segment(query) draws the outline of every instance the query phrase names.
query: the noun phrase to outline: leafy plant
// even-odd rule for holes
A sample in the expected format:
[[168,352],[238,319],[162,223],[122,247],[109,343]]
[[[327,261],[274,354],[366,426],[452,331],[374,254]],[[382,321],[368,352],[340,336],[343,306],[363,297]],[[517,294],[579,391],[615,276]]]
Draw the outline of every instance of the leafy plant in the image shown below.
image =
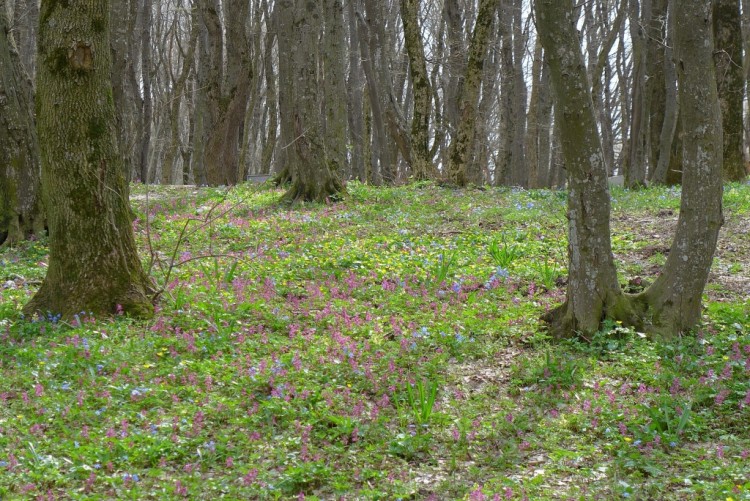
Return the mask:
[[428,423],[432,415],[439,387],[438,381],[419,380],[413,385],[406,384],[406,401],[416,423],[421,427]]
[[518,246],[514,244],[509,244],[506,240],[504,234],[500,241],[496,239],[491,242],[488,247],[488,251],[495,264],[501,268],[508,269],[512,263],[522,256],[522,252]]
[[581,380],[580,367],[580,362],[576,359],[569,355],[556,355],[551,351],[547,351],[545,354],[544,364],[542,368],[542,373],[539,377],[539,382],[550,386],[556,389],[569,389],[579,384]]
[[456,265],[456,253],[455,251],[448,254],[440,254],[436,263],[433,267],[432,272],[433,281],[437,286],[445,282],[451,271]]
[[560,275],[561,271],[556,262],[551,260],[543,260],[534,266],[536,270],[537,275],[544,287],[550,290],[556,286],[556,282]]

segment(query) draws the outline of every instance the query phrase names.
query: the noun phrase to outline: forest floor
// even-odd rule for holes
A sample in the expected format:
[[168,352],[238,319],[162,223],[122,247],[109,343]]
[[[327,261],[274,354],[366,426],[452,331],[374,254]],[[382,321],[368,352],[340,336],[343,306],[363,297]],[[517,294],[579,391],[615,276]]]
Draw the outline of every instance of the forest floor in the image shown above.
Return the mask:
[[[428,184],[381,189],[350,182],[346,200],[330,205],[277,206],[281,192],[265,185],[242,186],[231,190],[166,187],[133,187],[134,224],[144,263],[163,291],[154,320],[96,319],[83,312],[73,323],[21,318],[19,311],[43,279],[47,249],[44,240],[0,251],[0,498],[111,499],[555,499],[750,499],[750,185],[729,185],[725,191],[725,221],[705,298],[705,313],[700,328],[673,341],[658,343],[629,328],[610,323],[591,339],[551,342],[538,317],[564,299],[566,255],[565,193],[500,189],[451,191]],[[613,245],[624,288],[637,289],[654,278],[666,260],[679,209],[680,189],[653,188],[637,192],[613,189]]]

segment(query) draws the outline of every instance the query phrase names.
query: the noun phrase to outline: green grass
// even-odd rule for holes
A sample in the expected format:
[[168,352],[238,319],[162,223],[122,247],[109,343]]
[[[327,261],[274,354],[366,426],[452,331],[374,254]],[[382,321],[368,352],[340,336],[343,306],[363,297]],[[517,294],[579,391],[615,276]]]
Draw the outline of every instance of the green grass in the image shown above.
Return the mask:
[[[153,188],[146,206],[143,186],[134,186],[135,225],[144,263],[164,290],[155,319],[149,322],[81,317],[74,323],[21,319],[18,312],[42,281],[47,250],[43,240],[0,252],[0,498],[143,499],[213,498],[244,499],[357,499],[589,499],[750,499],[750,432],[750,310],[746,273],[750,256],[745,229],[750,218],[750,185],[730,185],[725,191],[725,227],[706,300],[704,323],[694,334],[660,345],[621,325],[609,324],[589,342],[550,343],[537,318],[565,298],[565,195],[559,192],[500,189],[453,191],[425,185],[381,189],[350,182],[348,199],[333,205],[277,206],[281,191],[246,185],[232,190]],[[613,245],[624,285],[636,274],[647,281],[659,270],[679,208],[679,189],[654,188],[637,192],[613,190]]]

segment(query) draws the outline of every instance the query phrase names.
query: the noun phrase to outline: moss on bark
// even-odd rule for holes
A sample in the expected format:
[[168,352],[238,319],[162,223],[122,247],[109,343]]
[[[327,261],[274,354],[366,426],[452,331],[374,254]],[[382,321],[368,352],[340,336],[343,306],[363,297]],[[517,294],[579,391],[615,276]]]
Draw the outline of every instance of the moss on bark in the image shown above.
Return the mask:
[[[108,19],[108,1],[87,0],[73,3],[43,1],[42,8],[49,20],[40,27],[39,51],[41,60],[48,60],[49,54],[61,54],[64,48],[76,47],[81,49],[68,50],[66,59],[57,56],[55,65],[41,64],[37,76],[38,130],[41,148],[42,176],[45,203],[49,208],[50,252],[48,272],[40,289],[23,310],[27,315],[53,313],[68,319],[81,311],[97,315],[110,314],[120,311],[139,317],[148,317],[154,312],[149,296],[152,285],[144,271],[137,253],[129,213],[129,204],[121,157],[118,153],[114,104],[111,99],[109,29],[95,29],[92,19]],[[77,40],[87,40],[85,46],[75,45]]]

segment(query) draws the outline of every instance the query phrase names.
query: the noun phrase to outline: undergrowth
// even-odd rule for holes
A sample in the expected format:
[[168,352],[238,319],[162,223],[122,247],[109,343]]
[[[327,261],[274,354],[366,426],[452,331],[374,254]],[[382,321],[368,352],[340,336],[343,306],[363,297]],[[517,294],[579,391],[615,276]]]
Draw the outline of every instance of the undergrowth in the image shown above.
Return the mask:
[[[62,323],[53,311],[44,319],[23,319],[18,312],[43,280],[46,247],[44,240],[0,251],[0,498],[163,499],[223,497],[233,499],[552,499],[564,498],[705,499],[750,499],[750,382],[750,305],[745,288],[750,252],[740,231],[723,232],[702,327],[670,344],[656,344],[629,328],[611,323],[591,340],[550,344],[537,318],[565,298],[565,194],[556,192],[501,189],[452,191],[425,184],[415,187],[375,188],[351,182],[347,200],[331,205],[278,206],[281,191],[244,185],[233,190],[152,188],[147,206],[142,187],[134,187],[135,226],[144,261],[162,292],[155,319],[144,323],[125,318],[97,319],[82,311],[73,323]],[[658,272],[653,256],[668,251],[670,234],[664,230],[679,210],[679,189],[655,188],[634,193],[617,189],[613,191],[613,242],[624,284]],[[750,186],[732,185],[725,192],[725,213],[730,224],[750,218]]]

